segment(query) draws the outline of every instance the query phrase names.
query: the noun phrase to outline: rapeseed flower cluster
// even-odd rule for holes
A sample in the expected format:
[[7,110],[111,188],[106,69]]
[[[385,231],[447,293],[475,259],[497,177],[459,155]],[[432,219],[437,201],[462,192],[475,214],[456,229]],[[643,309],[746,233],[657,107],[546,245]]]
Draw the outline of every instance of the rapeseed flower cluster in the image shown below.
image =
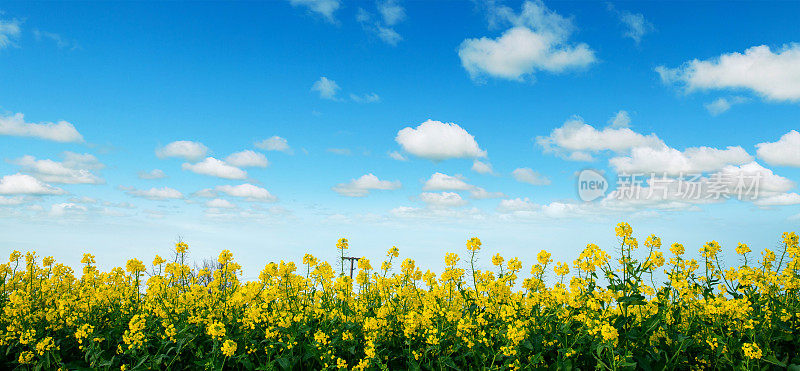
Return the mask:
[[[230,250],[222,250],[213,266],[197,269],[188,265],[189,244],[178,241],[169,260],[156,255],[149,267],[137,258],[107,272],[98,269],[93,255],[84,253],[80,274],[51,258],[14,251],[0,268],[0,365],[4,369],[198,369],[343,369],[366,370],[405,369],[624,369],[793,368],[800,364],[797,345],[800,338],[800,250],[796,233],[783,233],[778,248],[755,253],[743,242],[733,248],[739,266],[723,267],[725,248],[714,240],[699,248],[697,259],[687,256],[683,245],[673,242],[665,254],[660,237],[649,235],[640,246],[629,223],[621,223],[614,228],[619,244],[607,252],[590,242],[572,263],[554,262],[552,253],[540,251],[529,271],[520,259],[493,254],[489,270],[478,269],[483,246],[479,238],[469,238],[464,252],[447,252],[441,274],[421,269],[411,258],[400,258],[400,249],[391,247],[380,265],[360,257],[355,278],[307,253],[300,268],[291,262],[268,263],[253,282],[240,281],[241,269]],[[341,258],[350,247],[344,237],[335,243]]]

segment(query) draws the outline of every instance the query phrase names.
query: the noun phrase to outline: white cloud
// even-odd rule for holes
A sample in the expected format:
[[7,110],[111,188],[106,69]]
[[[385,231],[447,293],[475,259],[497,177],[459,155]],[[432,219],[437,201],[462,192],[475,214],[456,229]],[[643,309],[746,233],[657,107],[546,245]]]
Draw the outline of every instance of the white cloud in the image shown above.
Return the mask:
[[350,99],[355,102],[360,103],[373,103],[380,102],[380,98],[377,94],[373,92],[374,93],[364,94],[362,95],[350,94]]
[[473,187],[470,191],[470,196],[474,199],[483,199],[500,198],[505,197],[505,194],[501,192],[489,192],[482,188],[478,187]]
[[464,181],[463,177],[459,175],[453,176],[437,172],[431,175],[431,177],[423,184],[423,190],[432,191],[469,191],[471,197],[475,199],[487,199],[504,197],[503,192],[489,192],[482,188],[469,184]]
[[90,204],[96,204],[97,200],[93,198],[85,196],[81,197],[71,197],[68,201],[73,203]]
[[394,46],[402,40],[402,36],[398,33],[392,28],[380,26],[376,26],[375,31],[378,37],[386,43],[390,45]]
[[753,158],[741,147],[730,146],[725,149],[720,149],[708,147],[690,147],[683,151],[667,147],[658,148],[644,147],[633,148],[629,156],[616,157],[609,160],[610,165],[614,167],[618,173],[666,173],[670,175],[711,172],[719,170],[728,165],[739,165],[751,162]]
[[394,0],[387,0],[377,2],[377,9],[380,16],[375,17],[363,8],[359,8],[356,18],[365,30],[376,35],[384,42],[395,47],[403,38],[393,27],[405,19],[405,9]]
[[378,10],[381,15],[383,20],[386,25],[392,26],[404,20],[406,16],[404,8],[395,0],[385,0],[387,1],[382,1],[377,4]]
[[[214,187],[216,191],[224,193],[230,196],[244,198],[249,201],[268,202],[276,202],[277,198],[268,191],[269,190],[247,183],[235,186],[227,185]],[[209,194],[208,190],[202,191],[207,195]]]
[[394,140],[407,152],[413,155],[433,160],[441,160],[453,158],[465,158],[486,157],[486,152],[480,148],[472,135],[455,123],[445,123],[428,119],[416,128],[407,127],[400,130]]
[[725,54],[710,60],[700,60],[696,59],[687,62],[677,68],[657,67],[656,70],[664,82],[683,85],[687,91],[721,89],[750,89],[768,100],[775,101],[800,101],[800,44],[789,44],[773,53],[767,45],[755,46],[747,49],[743,54],[736,52]]
[[465,182],[462,177],[456,177],[437,172],[431,175],[431,177],[423,184],[423,190],[470,190],[475,187]]
[[527,198],[503,199],[497,207],[501,220],[506,220],[518,218],[523,219],[561,219],[571,217],[576,217],[587,216],[597,212],[597,206],[594,204],[560,202],[556,201],[542,205],[534,203]]
[[255,152],[251,150],[245,150],[240,152],[234,153],[228,156],[225,160],[228,164],[238,167],[266,167],[269,165],[269,161],[267,159],[263,154]]
[[462,65],[473,79],[486,75],[513,80],[522,80],[525,75],[531,76],[538,70],[558,73],[570,69],[586,67],[595,61],[594,51],[583,43],[572,45],[567,41],[575,28],[570,19],[561,16],[547,8],[541,1],[526,1],[523,5],[521,13],[517,15],[510,8],[503,6],[493,9],[493,18],[514,26],[495,39],[486,37],[464,40],[459,47],[459,55]]
[[115,203],[106,201],[102,203],[104,206],[116,208],[130,209],[134,209],[137,207],[136,206],[128,202]]
[[408,159],[402,154],[396,151],[392,151],[388,153],[389,157],[390,157],[395,160],[400,161],[408,161]]
[[88,208],[86,206],[73,203],[61,203],[52,205],[48,215],[55,217],[59,217],[64,216],[68,214],[82,214],[88,212]]
[[336,95],[340,88],[336,82],[327,78],[323,76],[313,84],[311,90],[318,92],[321,98],[326,99],[333,100],[337,100]]
[[279,136],[274,136],[269,138],[255,143],[255,147],[269,151],[279,151],[289,153],[292,151],[286,139]]
[[800,167],[800,131],[792,130],[785,134],[776,142],[770,142],[760,143],[756,145],[757,149],[757,156],[769,164],[779,166],[789,166]]
[[728,165],[719,172],[720,177],[727,180],[731,183],[731,187],[735,186],[734,182],[737,182],[739,178],[744,177],[753,178],[758,177],[759,193],[759,197],[767,197],[786,192],[795,187],[795,183],[786,178],[773,173],[773,171],[762,166],[756,162],[752,162],[739,166]]
[[391,181],[381,180],[376,176],[371,173],[362,176],[358,179],[354,179],[347,183],[342,183],[332,187],[335,192],[343,196],[352,197],[363,197],[369,194],[369,190],[392,190],[399,189],[402,184],[398,181]]
[[783,193],[770,196],[755,201],[754,204],[761,206],[776,206],[793,205],[800,204],[800,196],[796,193]]
[[630,125],[631,119],[627,111],[623,110],[619,110],[615,115],[615,116],[610,119],[609,122],[612,128],[626,128]]
[[152,188],[148,190],[139,190],[134,188],[120,187],[125,190],[125,193],[131,196],[149,199],[153,200],[157,200],[178,199],[183,198],[183,194],[175,189],[171,188],[165,186],[160,188]]
[[337,23],[334,14],[335,12],[341,5],[339,0],[289,0],[290,4],[295,7],[300,6],[306,7],[308,11],[323,16],[329,23]]
[[419,196],[422,201],[430,207],[437,208],[444,208],[459,207],[467,204],[466,200],[462,199],[458,193],[450,192],[433,193],[429,192],[424,192]]
[[616,14],[619,20],[625,27],[625,31],[623,36],[630,38],[638,45],[645,34],[652,32],[654,28],[652,24],[646,20],[642,14],[634,13],[625,10],[619,11],[613,5],[609,4],[609,9]]
[[190,141],[177,141],[167,144],[167,145],[156,150],[157,157],[162,158],[174,157],[181,158],[190,161],[196,161],[204,157],[208,151],[207,147],[201,143]]
[[141,179],[160,179],[165,178],[167,177],[165,173],[161,170],[159,169],[154,169],[148,172],[142,171],[138,172],[138,177]]
[[533,185],[548,185],[552,182],[548,178],[529,168],[516,168],[512,173],[514,179],[520,182],[527,183]]
[[205,205],[210,208],[225,209],[229,209],[236,208],[236,205],[224,199],[222,199],[216,198],[218,199],[209,200]]
[[12,115],[0,115],[0,135],[32,137],[60,142],[83,142],[83,137],[78,132],[72,124],[66,121],[35,123],[31,123],[25,122],[23,113],[17,113]]
[[26,200],[22,197],[8,197],[0,196],[0,206],[14,206],[23,204]]
[[51,186],[29,175],[17,173],[17,174],[3,176],[0,180],[0,194],[37,195],[54,195],[67,193],[64,190]]
[[90,154],[86,153],[81,154],[69,151],[65,151],[62,155],[64,158],[63,164],[68,167],[73,168],[83,168],[95,170],[101,169],[105,167],[105,165],[99,162],[99,160],[94,156]]
[[39,160],[32,156],[27,155],[11,162],[21,167],[23,172],[27,173],[44,182],[68,184],[104,184],[104,180],[91,172],[92,169],[99,169],[105,167],[92,154],[79,154],[71,152],[64,152],[64,162],[59,162],[47,159]]
[[517,198],[513,199],[507,199],[501,200],[498,206],[498,211],[505,213],[522,212],[531,212],[539,210],[542,206],[532,202],[527,198]]
[[733,97],[727,98],[721,97],[711,102],[704,105],[704,106],[708,111],[711,115],[716,116],[725,112],[729,110],[734,104],[738,104],[743,103],[747,101],[747,99],[743,97]]
[[725,112],[729,110],[731,106],[730,102],[724,98],[719,98],[711,102],[704,105],[707,110],[713,115],[715,116]]
[[182,168],[193,172],[199,174],[211,176],[226,179],[243,179],[247,178],[247,173],[243,170],[212,157],[208,157],[200,162],[194,164],[186,163],[182,164]]
[[627,151],[635,147],[665,148],[665,143],[654,134],[644,135],[637,133],[626,127],[618,128],[610,127],[599,130],[587,124],[579,117],[573,117],[565,122],[563,126],[555,129],[547,136],[538,136],[535,141],[544,148],[545,153],[554,153],[569,160],[580,161],[593,161],[592,153],[608,150],[619,153]]
[[6,47],[14,45],[13,41],[18,38],[21,32],[20,21],[14,19],[10,20],[0,20],[0,49],[6,48]]
[[480,220],[486,220],[486,215],[478,209],[473,207],[468,209],[461,208],[441,207],[435,207],[431,206],[423,208],[402,206],[391,209],[389,212],[390,215],[398,218],[411,219],[420,219],[425,220],[434,219],[445,222],[451,222],[465,219]]
[[473,164],[471,169],[476,172],[482,174],[492,174],[493,172],[492,165],[488,162],[483,162],[477,159],[473,161]]
[[584,211],[581,205],[571,203],[557,202],[553,202],[542,206],[542,213],[545,217],[552,218],[564,218],[572,216],[583,213]]

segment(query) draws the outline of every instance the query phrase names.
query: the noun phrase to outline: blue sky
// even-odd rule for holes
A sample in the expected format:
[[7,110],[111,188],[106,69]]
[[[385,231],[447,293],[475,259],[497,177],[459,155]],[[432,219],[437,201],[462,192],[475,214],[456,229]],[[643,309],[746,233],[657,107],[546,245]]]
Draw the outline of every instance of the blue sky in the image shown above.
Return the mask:
[[[299,258],[305,251],[333,260],[335,239],[349,237],[353,254],[378,259],[392,245],[428,266],[438,267],[446,251],[461,251],[468,236],[481,236],[489,253],[498,252],[531,262],[540,249],[552,250],[556,259],[571,261],[589,241],[612,247],[614,223],[629,220],[642,237],[651,232],[695,250],[712,238],[730,247],[741,240],[759,248],[773,247],[782,231],[796,230],[800,216],[800,132],[800,30],[795,26],[798,3],[735,3],[442,2],[295,0],[280,2],[187,3],[7,2],[0,5],[0,241],[3,250],[35,250],[75,265],[83,252],[93,252],[107,268],[133,256],[146,258],[165,253],[178,236],[188,241],[197,260],[231,248],[252,277],[268,261]],[[698,173],[708,181],[716,174],[758,174],[762,191],[744,201],[660,199],[637,202],[614,200],[618,172],[662,173],[675,181],[681,172]],[[597,168],[612,185],[604,198],[584,203],[576,191],[576,172]]]

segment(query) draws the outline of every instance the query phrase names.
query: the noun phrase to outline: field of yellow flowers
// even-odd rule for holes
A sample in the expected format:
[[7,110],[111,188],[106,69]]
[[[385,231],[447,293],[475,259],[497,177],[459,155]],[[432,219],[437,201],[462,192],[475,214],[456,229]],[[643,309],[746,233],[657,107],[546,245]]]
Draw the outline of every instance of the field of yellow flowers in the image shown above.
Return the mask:
[[[421,270],[412,259],[400,260],[398,248],[392,247],[378,268],[362,257],[356,278],[341,274],[343,263],[328,264],[306,254],[301,265],[283,262],[267,264],[255,282],[240,282],[241,267],[225,249],[212,268],[191,268],[187,260],[188,244],[179,241],[169,262],[157,255],[150,266],[135,258],[107,273],[97,270],[94,257],[85,253],[81,275],[51,258],[13,251],[9,262],[0,266],[0,351],[3,369],[366,369],[383,370],[428,369],[797,369],[800,362],[800,252],[796,233],[784,233],[776,251],[765,249],[758,255],[743,243],[735,247],[741,266],[726,268],[720,264],[721,245],[708,241],[692,259],[681,244],[674,243],[663,253],[661,239],[651,235],[640,245],[627,222],[615,227],[619,244],[605,251],[590,243],[571,264],[553,262],[549,253],[541,250],[528,278],[521,280],[522,261],[492,256],[493,272],[474,269],[482,241],[471,238],[462,254],[447,253],[441,274]],[[349,244],[345,238],[336,243],[343,255]],[[666,277],[666,283],[655,285],[654,276]]]

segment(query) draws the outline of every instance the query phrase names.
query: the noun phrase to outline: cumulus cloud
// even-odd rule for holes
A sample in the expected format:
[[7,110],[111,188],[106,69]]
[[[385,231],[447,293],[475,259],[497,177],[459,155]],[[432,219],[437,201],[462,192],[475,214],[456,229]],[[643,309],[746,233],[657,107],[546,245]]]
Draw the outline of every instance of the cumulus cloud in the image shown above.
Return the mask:
[[785,193],[766,197],[755,201],[754,204],[761,206],[778,206],[793,205],[800,204],[800,196],[796,193]]
[[336,95],[340,88],[337,83],[333,80],[331,80],[323,76],[312,85],[311,90],[319,93],[320,97],[324,99],[335,100],[337,99]]
[[543,205],[537,204],[526,198],[502,199],[497,207],[501,220],[516,219],[528,219],[532,218],[537,219],[561,219],[571,217],[578,217],[590,215],[597,213],[596,206],[592,204],[580,204],[556,201]]
[[568,160],[579,161],[594,161],[592,153],[609,150],[619,153],[625,152],[635,147],[664,148],[665,143],[654,134],[642,135],[626,127],[609,127],[599,130],[587,124],[579,117],[573,117],[565,122],[563,126],[555,129],[547,136],[538,136],[535,141],[544,149],[545,153],[553,153]]
[[56,195],[66,193],[64,190],[51,186],[29,175],[18,173],[16,174],[3,176],[0,180],[0,194],[7,195]]
[[489,192],[484,189],[471,184],[466,183],[463,177],[459,175],[453,176],[437,172],[431,175],[431,177],[423,184],[423,190],[430,191],[468,191],[473,199],[484,199],[504,197],[504,194],[500,192]]
[[159,169],[154,169],[148,172],[146,171],[140,171],[137,176],[141,179],[146,179],[150,180],[155,179],[160,179],[165,178],[167,177],[165,173],[161,170]]
[[130,187],[119,187],[125,191],[125,193],[131,196],[135,197],[144,198],[152,200],[157,200],[180,199],[184,197],[182,193],[174,189],[165,186],[160,188],[152,188],[148,190],[141,190]]
[[269,151],[279,151],[289,153],[291,152],[291,148],[288,143],[286,139],[279,136],[274,136],[255,143],[255,147]]
[[570,44],[569,39],[575,28],[570,19],[563,17],[549,9],[540,1],[526,1],[523,5],[520,14],[515,14],[510,8],[502,6],[491,9],[493,20],[497,23],[510,24],[512,27],[496,38],[483,37],[464,40],[459,47],[458,52],[462,65],[474,80],[485,75],[512,80],[523,80],[523,76],[532,76],[537,70],[558,73],[570,69],[583,68],[595,62],[594,52],[586,43]]
[[332,188],[335,192],[343,196],[352,197],[363,197],[369,194],[369,190],[392,190],[399,189],[402,184],[398,181],[393,181],[381,180],[376,176],[371,173],[362,176],[357,179],[352,179],[350,182],[338,184]]
[[[72,124],[66,121],[35,123],[25,122],[23,113],[16,113],[11,115],[0,115],[0,135],[28,137],[32,137],[59,142],[83,142],[83,137],[78,132]],[[2,37],[0,32],[0,48],[2,45]]]
[[[215,187],[214,191],[223,193],[233,197],[245,198],[247,201],[266,202],[277,202],[277,197],[273,196],[268,190],[248,183],[234,186],[230,185],[224,185]],[[204,190],[206,193],[208,195],[210,190]],[[213,191],[209,193],[214,194]]]
[[492,174],[493,170],[491,164],[488,162],[483,162],[477,159],[473,161],[473,164],[471,169],[476,172],[482,174]]
[[91,170],[101,169],[105,166],[97,160],[92,154],[81,154],[70,152],[64,152],[64,162],[59,162],[48,159],[38,160],[34,156],[27,155],[10,162],[21,167],[21,171],[29,174],[42,181],[51,183],[74,184],[102,184],[106,181],[94,174]]
[[210,208],[225,209],[229,209],[236,208],[236,205],[235,205],[227,200],[216,198],[218,199],[213,199],[206,202],[205,206]]
[[188,161],[196,161],[204,157],[208,151],[207,147],[201,143],[190,141],[176,141],[170,143],[163,147],[157,149],[156,152],[157,157],[162,158],[175,157],[184,159]]
[[486,151],[482,150],[472,135],[455,123],[445,123],[428,119],[416,128],[407,127],[398,131],[395,140],[405,151],[413,155],[433,160],[441,160],[453,158],[467,158],[486,157]]
[[427,206],[435,208],[446,208],[459,207],[467,204],[467,201],[462,198],[458,193],[450,192],[439,192],[441,193],[423,192],[419,197]]
[[73,203],[59,203],[51,205],[51,208],[48,214],[54,217],[61,217],[65,216],[69,214],[83,214],[89,211],[89,210],[85,205],[81,205]]
[[186,163],[182,164],[182,169],[194,172],[198,174],[211,176],[226,179],[244,179],[248,177],[246,171],[230,165],[213,157],[208,157],[200,162],[194,164]]
[[548,178],[533,170],[529,168],[516,168],[512,173],[513,178],[518,181],[523,183],[527,183],[533,185],[548,185],[552,182]]
[[695,173],[702,173],[720,170],[728,165],[739,165],[751,162],[753,158],[741,147],[730,146],[725,149],[720,149],[708,147],[691,147],[681,151],[673,148],[665,147],[660,148],[642,147],[633,148],[629,156],[621,156],[610,159],[608,163],[621,173],[648,173],[653,172],[673,175]]
[[757,156],[762,159],[767,163],[771,165],[800,167],[800,131],[792,130],[785,134],[776,142],[766,142],[757,144]]
[[735,52],[724,54],[709,60],[691,60],[676,68],[668,68],[660,65],[656,70],[664,82],[682,86],[689,92],[697,90],[748,89],[771,101],[800,101],[800,44],[789,44],[773,52],[767,45],[756,46],[749,48],[743,53]]
[[330,23],[337,23],[334,14],[341,4],[339,0],[289,0],[290,4],[295,7],[301,6],[306,8],[311,13],[321,16]]
[[14,40],[20,36],[21,30],[20,26],[21,22],[15,19],[8,20],[4,20],[0,19],[0,50],[10,46],[14,46]]
[[457,177],[437,172],[431,175],[431,177],[423,184],[423,190],[470,190],[475,187],[465,182],[462,177]]
[[263,154],[255,152],[251,150],[245,150],[240,152],[234,153],[228,156],[225,160],[228,164],[238,167],[266,167],[269,165],[269,161],[267,159]]

